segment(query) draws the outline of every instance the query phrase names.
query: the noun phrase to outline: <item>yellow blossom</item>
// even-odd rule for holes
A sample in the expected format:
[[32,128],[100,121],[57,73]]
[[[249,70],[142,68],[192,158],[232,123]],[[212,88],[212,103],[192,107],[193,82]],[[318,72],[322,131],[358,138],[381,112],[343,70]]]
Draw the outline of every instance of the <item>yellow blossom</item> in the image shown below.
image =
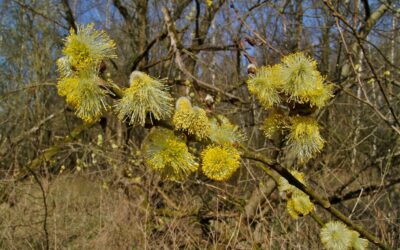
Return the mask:
[[189,99],[182,97],[177,100],[176,105],[176,109],[173,118],[173,122],[176,129],[188,132],[188,133],[196,136],[197,138],[202,139],[206,138],[210,132],[210,125],[205,110],[198,107],[192,107]]
[[321,82],[317,82],[317,83],[314,89],[313,89],[308,92],[306,97],[303,97],[303,99],[308,101],[312,106],[316,106],[317,108],[321,108],[325,106],[327,103],[333,96],[332,92],[333,86],[332,84],[324,84]]
[[286,116],[282,113],[276,110],[274,110],[265,120],[262,128],[266,137],[269,139],[272,139],[275,133],[276,133],[283,128],[287,127],[287,120]]
[[279,93],[281,88],[282,81],[281,72],[281,66],[279,64],[272,66],[264,66],[259,69],[254,76],[250,77],[247,82],[248,88],[250,93],[256,96],[259,101],[264,108],[269,108],[276,104],[280,103],[280,97]]
[[314,205],[310,200],[309,196],[302,192],[295,192],[295,193],[291,195],[290,199],[287,202],[287,209],[292,218],[296,219],[300,216],[304,216],[308,214],[314,209]]
[[202,170],[205,175],[209,178],[218,181],[225,181],[229,179],[235,171],[239,168],[240,164],[240,156],[238,151],[233,147],[225,147],[217,145],[209,146],[202,152]]
[[331,221],[327,223],[326,223],[321,230],[320,235],[321,242],[322,242],[326,250],[345,250],[350,249],[353,235],[351,231],[351,230],[348,229],[346,225],[340,222],[336,221]]
[[145,123],[147,114],[151,112],[151,118],[158,120],[168,118],[172,112],[172,96],[166,91],[166,87],[160,82],[144,73],[137,71],[131,72],[130,81],[130,87],[124,90],[124,95],[115,106],[118,116],[121,120],[128,119],[130,124],[139,124],[143,126]]
[[176,102],[176,107],[175,112],[173,116],[173,122],[175,126],[176,129],[181,130],[188,130],[195,115],[193,111],[191,103],[189,99],[185,97],[180,97]]
[[307,117],[297,116],[291,118],[290,121],[291,123],[289,127],[290,131],[287,142],[289,149],[296,154],[300,162],[305,162],[313,157],[316,153],[320,152],[324,145],[324,141],[321,136],[319,130],[319,126],[316,120],[311,117]]
[[311,106],[323,107],[332,95],[331,91],[333,87],[324,84],[324,78],[317,69],[317,64],[315,60],[310,57],[305,56],[303,53],[296,53],[283,57],[282,62],[281,73],[283,88],[286,94],[293,100],[300,103],[305,103],[309,102]]
[[94,75],[89,76],[84,76],[80,77],[76,76],[66,77],[59,79],[57,86],[58,92],[60,96],[66,96],[66,102],[72,106],[76,109],[76,115],[82,119],[87,122],[93,122],[98,120],[102,114],[108,107],[105,101],[105,94],[103,90],[98,86],[99,78]]
[[282,60],[281,74],[284,84],[284,88],[286,92],[290,95],[294,97],[305,96],[307,92],[315,87],[315,83],[318,81],[317,76],[317,65],[316,61],[311,58],[306,56],[302,53],[295,53],[285,56]]
[[142,147],[146,163],[154,170],[159,172],[166,178],[172,180],[181,180],[185,178],[190,174],[198,169],[198,166],[193,155],[189,153],[187,146],[183,140],[175,136],[173,131],[162,128],[154,128],[145,139]]
[[[115,44],[104,31],[95,30],[93,23],[86,26],[78,26],[77,32],[71,29],[70,33],[65,40],[65,46],[62,51],[65,57],[64,61],[68,59],[68,64],[75,70],[81,72],[87,72],[95,70],[103,60],[116,57],[115,50]],[[67,72],[64,67],[59,67],[59,70]],[[60,62],[60,64],[68,65],[66,62]]]
[[210,131],[210,126],[208,118],[205,110],[199,107],[195,106],[193,109],[194,114],[194,118],[189,129],[189,132],[197,136],[197,138],[202,139],[206,138],[209,135]]

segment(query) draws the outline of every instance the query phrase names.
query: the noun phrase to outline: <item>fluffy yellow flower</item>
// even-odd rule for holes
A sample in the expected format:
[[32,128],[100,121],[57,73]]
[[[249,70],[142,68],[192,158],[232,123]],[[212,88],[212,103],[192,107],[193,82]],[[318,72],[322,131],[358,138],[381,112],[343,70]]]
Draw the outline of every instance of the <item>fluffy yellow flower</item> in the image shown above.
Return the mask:
[[352,231],[348,229],[346,225],[340,222],[336,221],[333,221],[326,223],[321,230],[320,235],[321,242],[322,242],[326,250],[347,250],[351,248],[352,239],[353,235]]
[[170,117],[172,110],[172,96],[164,89],[166,88],[162,83],[142,72],[135,71],[131,73],[130,80],[130,87],[124,90],[124,95],[115,106],[116,111],[118,112],[118,116],[121,120],[128,119],[130,124],[139,124],[143,126],[145,123],[147,114],[151,112],[151,118],[158,120],[164,119]]
[[248,88],[250,93],[256,96],[259,101],[264,108],[269,108],[276,104],[280,103],[280,97],[279,93],[281,88],[282,78],[280,74],[281,72],[281,66],[278,64],[273,66],[264,66],[257,70],[256,74],[250,78],[247,82]]
[[209,137],[211,141],[217,144],[222,145],[228,145],[232,146],[239,143],[240,142],[244,139],[244,135],[239,130],[238,126],[234,125],[225,117],[221,115],[220,115],[216,118],[211,119],[210,124],[210,130]]
[[210,132],[210,125],[205,110],[198,107],[192,107],[189,99],[185,97],[180,97],[176,103],[176,109],[173,118],[173,122],[176,129],[188,132],[188,133],[196,136],[197,138],[202,139],[206,138]]
[[272,139],[275,133],[276,133],[283,128],[287,126],[287,119],[285,115],[275,110],[274,110],[265,120],[262,128],[266,137],[269,139]]
[[65,97],[66,97],[66,99],[67,103],[75,108],[76,107],[80,104],[80,100],[78,100],[78,96],[75,94],[79,84],[80,80],[80,78],[76,76],[72,76],[70,77],[64,77],[59,79],[57,83],[57,90],[59,95]]
[[304,103],[309,102],[312,106],[323,107],[332,95],[332,86],[324,84],[324,79],[318,70],[316,61],[310,57],[305,56],[303,53],[295,53],[287,56],[282,59],[281,76],[284,91],[293,100],[300,103]]
[[282,77],[284,89],[288,94],[294,97],[301,97],[306,96],[307,93],[314,88],[317,81],[322,79],[317,79],[318,74],[317,65],[316,61],[310,57],[305,56],[303,53],[296,53],[285,56],[282,60],[281,75]]
[[312,158],[316,153],[320,152],[324,145],[324,141],[320,134],[319,130],[319,126],[316,120],[312,117],[308,117],[296,116],[297,117],[292,117],[290,121],[291,123],[289,127],[290,131],[287,141],[289,149],[293,151],[298,157],[299,161],[303,163]]
[[206,138],[209,135],[210,131],[210,126],[208,118],[205,110],[199,107],[195,106],[194,108],[193,106],[194,118],[189,128],[188,132],[197,136],[197,138],[202,139]]
[[162,128],[154,128],[148,135],[143,143],[142,149],[144,153],[144,157],[147,164],[149,166],[156,171],[160,172],[165,178],[172,180],[181,180],[185,178],[190,174],[198,169],[198,165],[195,160],[194,156],[189,152],[185,142],[181,139],[175,136],[173,131]]
[[309,196],[302,192],[295,192],[287,202],[287,210],[289,214],[290,214],[292,218],[296,219],[300,216],[304,216],[309,214],[314,208],[314,205],[310,200]]
[[175,112],[173,116],[173,122],[175,126],[176,129],[185,131],[189,130],[191,123],[191,122],[194,118],[194,114],[191,103],[189,99],[185,97],[180,97],[176,102],[176,107]]
[[104,111],[107,110],[108,106],[105,101],[105,94],[103,90],[98,86],[99,80],[98,76],[93,75],[91,76],[85,76],[81,77],[75,76],[61,78],[58,82],[57,85],[58,92],[60,96],[66,96],[66,102],[72,106],[76,109],[76,115],[85,121],[90,123],[98,120]]
[[309,101],[309,103],[313,106],[320,108],[324,107],[327,103],[333,96],[332,92],[333,86],[332,84],[323,84],[322,81],[321,82],[317,82],[317,83],[314,89],[310,90],[306,97],[302,98],[305,100]]
[[230,147],[225,147],[217,145],[215,146],[208,146],[202,153],[202,170],[205,175],[209,178],[218,181],[225,181],[229,179],[235,171],[239,168],[240,164],[240,157],[239,153],[236,148]]
[[[77,32],[71,29],[70,33],[65,40],[65,46],[62,51],[65,57],[63,60],[68,60],[68,64],[75,70],[81,72],[87,72],[95,70],[98,67],[102,60],[116,57],[115,50],[115,44],[104,31],[95,30],[93,23],[86,26],[78,26]],[[68,73],[65,67],[61,66],[59,70],[64,72],[64,74]],[[66,65],[65,61],[63,64]]]

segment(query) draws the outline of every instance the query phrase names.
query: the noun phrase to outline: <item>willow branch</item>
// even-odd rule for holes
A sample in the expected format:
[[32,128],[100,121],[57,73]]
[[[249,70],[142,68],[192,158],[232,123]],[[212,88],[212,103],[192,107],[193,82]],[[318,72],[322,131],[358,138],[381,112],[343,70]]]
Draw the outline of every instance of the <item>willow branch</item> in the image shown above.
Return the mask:
[[290,184],[296,187],[308,195],[312,198],[314,202],[323,208],[338,219],[367,239],[371,242],[378,246],[382,249],[391,249],[382,242],[381,242],[379,238],[361,226],[355,223],[342,213],[334,207],[331,204],[328,199],[319,194],[313,189],[307,186],[306,186],[294,177],[287,169],[283,167],[275,161],[258,153],[252,151],[242,147],[243,157],[249,159],[262,163],[266,165],[270,168],[276,171],[281,176],[287,180]]

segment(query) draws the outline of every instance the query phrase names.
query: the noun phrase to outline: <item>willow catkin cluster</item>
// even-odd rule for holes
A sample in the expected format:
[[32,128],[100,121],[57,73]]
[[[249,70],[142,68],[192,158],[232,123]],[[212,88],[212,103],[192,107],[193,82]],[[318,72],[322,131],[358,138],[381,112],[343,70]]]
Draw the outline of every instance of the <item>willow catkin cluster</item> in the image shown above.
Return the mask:
[[364,250],[368,248],[368,240],[361,238],[358,232],[349,229],[346,225],[341,222],[337,221],[330,221],[324,225],[320,232],[320,238],[323,245],[325,249],[330,250]]
[[170,130],[162,128],[154,128],[147,136],[143,143],[142,149],[146,163],[154,170],[158,172],[167,179],[174,180],[182,180],[198,169],[198,164],[195,160],[195,158],[189,151],[185,141],[175,136],[174,132]]
[[[266,137],[270,139],[279,131],[288,130],[287,144],[289,148],[297,157],[300,163],[304,163],[313,157],[322,149],[324,142],[320,135],[318,123],[309,115],[317,108],[323,108],[332,96],[332,85],[325,83],[325,79],[318,70],[316,61],[310,57],[300,53],[295,53],[283,57],[282,63],[271,66],[265,66],[258,69],[254,75],[249,78],[247,82],[249,91],[255,96],[263,107],[267,109],[274,108],[274,111],[267,118],[264,123],[263,129]],[[297,114],[297,117],[290,117],[282,112],[279,113],[275,112],[279,105],[285,105],[288,110],[291,110],[290,114]]]
[[158,120],[169,118],[172,113],[172,97],[166,90],[166,86],[159,81],[142,72],[135,71],[130,74],[130,87],[124,90],[124,95],[115,106],[116,111],[120,120],[128,119],[130,124],[141,125],[145,124],[147,114],[151,114],[151,118]]
[[[289,183],[284,177],[280,177],[278,185],[280,191],[285,192],[288,198],[287,203],[287,210],[289,214],[293,219],[297,219],[299,217],[307,215],[314,210],[314,205],[311,201],[308,195]],[[291,174],[300,182],[306,186],[305,178],[303,173],[295,170],[290,170]]]
[[173,116],[173,123],[176,129],[187,132],[189,134],[194,135],[199,139],[206,139],[210,132],[210,124],[205,110],[198,107],[192,107],[191,103],[189,99],[185,97],[180,97],[176,102],[176,107],[175,112]]
[[239,168],[240,164],[240,155],[237,149],[233,147],[227,146],[213,145],[209,145],[202,153],[202,170],[205,175],[209,178],[213,180],[220,181],[225,181],[229,179],[235,171]]
[[60,76],[57,83],[58,92],[60,96],[65,96],[67,103],[74,107],[76,111],[76,115],[87,122],[97,121],[100,117],[102,113],[108,106],[105,101],[105,91],[100,88],[100,80],[97,76],[101,62],[106,59],[116,57],[115,50],[115,44],[107,35],[104,31],[95,30],[93,23],[86,26],[78,26],[77,31],[71,30],[64,43],[64,47],[62,51],[63,56],[57,60],[57,65]]

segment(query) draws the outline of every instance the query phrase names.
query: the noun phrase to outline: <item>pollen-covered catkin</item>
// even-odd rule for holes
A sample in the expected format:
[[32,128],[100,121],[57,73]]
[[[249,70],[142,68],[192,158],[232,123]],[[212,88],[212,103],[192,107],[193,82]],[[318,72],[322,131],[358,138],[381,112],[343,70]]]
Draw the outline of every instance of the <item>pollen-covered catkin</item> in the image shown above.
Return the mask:
[[368,242],[366,239],[360,238],[360,234],[357,232],[348,228],[346,225],[341,222],[337,221],[331,221],[326,223],[321,230],[320,235],[321,242],[323,243],[325,249],[330,250],[366,250],[368,247]]
[[173,116],[173,123],[176,130],[184,131],[190,134],[196,136],[199,140],[207,138],[210,132],[210,124],[205,110],[200,108],[196,106],[193,108],[189,99],[185,97],[180,97],[176,103],[176,107],[175,112]]
[[104,110],[107,110],[108,106],[105,100],[105,93],[98,84],[99,79],[95,74],[90,76],[84,77],[73,76],[61,78],[58,82],[57,87],[59,96],[65,96],[68,104],[75,108],[76,111],[75,114],[86,122],[93,122],[98,120],[102,114]]
[[98,120],[103,113],[108,107],[105,98],[105,90],[100,87],[100,78],[97,76],[100,65],[103,60],[116,57],[115,50],[115,44],[107,35],[104,31],[95,30],[93,23],[86,26],[80,25],[76,32],[71,30],[65,41],[63,51],[62,49],[63,56],[57,60],[57,65],[60,76],[57,83],[58,92],[60,96],[65,96],[67,103],[76,110],[75,114],[86,122],[93,122]]
[[312,117],[297,116],[295,117],[291,117],[290,121],[288,139],[287,141],[288,147],[292,152],[296,154],[300,163],[306,162],[310,159],[317,153],[321,151],[324,146],[325,141],[320,134],[318,122]]
[[273,136],[288,125],[288,120],[286,116],[282,113],[275,110],[269,114],[265,121],[264,121],[262,129],[266,138],[271,139],[273,138]]
[[346,225],[340,222],[336,221],[331,221],[327,223],[326,223],[321,230],[320,235],[321,242],[322,242],[326,250],[346,250],[350,248],[352,239],[352,232],[348,229]]
[[174,135],[173,131],[163,128],[154,128],[144,140],[142,148],[147,165],[167,179],[174,180],[182,180],[198,169],[198,164],[195,160],[195,157],[190,153],[186,144],[183,140]]
[[123,120],[127,119],[130,124],[139,125],[143,126],[146,121],[147,114],[151,113],[151,118],[158,120],[169,118],[172,113],[172,97],[166,90],[166,86],[159,81],[142,72],[135,71],[131,73],[130,80],[130,87],[124,90],[124,96],[119,100],[115,106],[115,109],[118,114],[119,119]]
[[279,104],[281,100],[279,94],[282,88],[281,84],[282,82],[280,74],[281,74],[281,66],[279,64],[272,66],[264,66],[259,69],[254,76],[251,76],[247,81],[248,88],[250,93],[256,96],[260,103],[266,108],[271,108],[275,104]]
[[314,204],[311,201],[308,195],[303,192],[299,191],[294,193],[293,193],[290,198],[287,202],[287,210],[293,219],[297,219],[300,216],[305,216],[312,212],[314,208]]
[[229,179],[235,171],[239,168],[240,164],[240,155],[236,148],[232,147],[223,146],[217,145],[211,145],[206,148],[202,153],[202,170],[205,175],[209,178],[218,181],[225,181]]
[[79,72],[91,72],[97,69],[102,60],[116,57],[115,50],[116,46],[114,41],[110,39],[108,35],[103,31],[94,29],[94,24],[90,24],[86,26],[79,25],[76,33],[72,28],[65,41],[65,45],[62,52],[68,61],[69,65]]

